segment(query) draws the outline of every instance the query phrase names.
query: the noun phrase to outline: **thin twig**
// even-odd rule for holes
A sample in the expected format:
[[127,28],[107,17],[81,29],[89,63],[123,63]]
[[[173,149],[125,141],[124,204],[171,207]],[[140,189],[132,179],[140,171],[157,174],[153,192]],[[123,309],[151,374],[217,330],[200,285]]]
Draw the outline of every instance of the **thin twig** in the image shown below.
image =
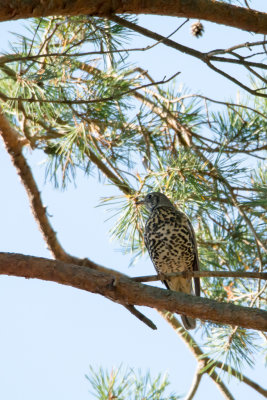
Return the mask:
[[228,181],[224,178],[220,172],[212,162],[201,152],[195,148],[194,149],[195,153],[209,166],[210,170],[216,171],[215,179],[220,181],[226,187],[229,192],[229,198],[231,198],[233,204],[237,211],[247,224],[251,231],[254,237],[260,263],[260,272],[264,271],[263,270],[263,260],[261,250],[262,248],[267,254],[267,247],[261,239],[255,229],[251,221],[248,217],[246,213],[241,206],[238,201],[237,196]]
[[163,84],[167,83],[173,79],[181,73],[177,72],[167,79],[165,77],[161,80],[154,83],[150,83],[146,84],[133,88],[112,96],[97,98],[89,100],[71,100],[41,99],[36,98],[32,97],[32,98],[13,97],[7,96],[3,93],[0,93],[0,98],[6,101],[8,100],[12,101],[16,101],[32,103],[42,103],[65,104],[86,104],[102,102],[108,101],[112,101],[118,99],[127,94],[129,94],[141,89],[151,86]]
[[[30,55],[30,50],[27,56],[21,56],[17,54],[11,54],[5,55],[0,57],[0,65],[3,64],[11,63],[20,61],[23,62],[34,60],[41,58],[47,58],[56,57],[56,58],[60,57],[73,58],[78,59],[76,58],[92,55],[97,55],[118,53],[127,52],[125,53],[134,52],[144,52],[153,48],[162,43],[162,40],[160,40],[155,43],[151,45],[145,47],[120,49],[92,51],[86,52],[68,53],[69,49],[62,53],[55,52],[51,53],[44,53],[40,54]],[[179,25],[176,29],[167,36],[168,39],[175,34],[180,29],[189,21],[188,17],[184,22]],[[35,38],[36,31],[34,36]]]
[[228,107],[237,107],[249,110],[256,113],[262,117],[262,118],[267,119],[267,118],[266,114],[262,113],[259,111],[249,106],[242,104],[233,103],[216,100],[203,95],[197,94],[187,94],[189,95],[184,95],[178,98],[171,101],[172,102],[177,102],[181,101],[185,99],[194,97],[202,99],[206,101],[212,102],[216,104],[219,104],[224,105]]
[[203,376],[203,374],[201,371],[203,367],[202,365],[199,365],[195,373],[195,375],[192,382],[191,386],[187,395],[184,400],[192,400],[195,395],[200,384],[201,380]]
[[[249,62],[245,62],[241,63],[240,60],[229,58],[211,56],[210,57],[208,53],[204,53],[180,44],[157,33],[126,20],[120,17],[114,15],[108,18],[115,22],[119,24],[135,31],[143,35],[158,41],[160,40],[166,45],[186,54],[190,55],[200,60],[206,64],[210,68],[228,79],[250,93],[262,97],[267,97],[267,94],[254,90],[243,84],[233,77],[222,70],[214,66],[210,61],[219,62],[226,62],[245,65],[243,64],[246,63],[250,66]],[[260,63],[256,63],[258,67],[263,68],[267,68],[265,64]],[[255,66],[255,63],[251,63],[251,65]]]
[[213,55],[230,53],[232,51],[244,48],[248,48],[267,44],[267,41],[265,40],[261,41],[253,42],[247,42],[237,45],[235,45],[229,48],[225,49],[219,49],[213,50],[207,53],[209,56],[213,56]]
[[267,280],[267,273],[252,272],[236,271],[181,271],[183,272],[178,272],[166,274],[156,275],[141,276],[131,278],[136,282],[150,282],[162,280],[167,279],[171,277],[180,277],[184,278],[199,277],[207,277],[226,278],[230,277],[237,278],[247,278],[262,279]]
[[125,307],[129,312],[135,316],[141,321],[143,322],[153,330],[157,330],[157,328],[155,324],[148,318],[133,306],[127,305],[125,305]]

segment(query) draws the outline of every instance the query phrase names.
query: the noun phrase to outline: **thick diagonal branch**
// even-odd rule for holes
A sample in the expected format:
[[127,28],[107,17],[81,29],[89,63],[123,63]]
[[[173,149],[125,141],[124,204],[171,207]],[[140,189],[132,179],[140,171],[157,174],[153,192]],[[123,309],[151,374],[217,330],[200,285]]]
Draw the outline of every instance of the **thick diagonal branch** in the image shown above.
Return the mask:
[[14,130],[0,108],[0,132],[5,144],[7,150],[10,156],[28,196],[30,201],[31,209],[35,219],[38,224],[44,239],[49,249],[55,258],[66,261],[71,261],[71,259],[65,252],[57,239],[54,231],[51,226],[46,213],[46,209],[42,203],[40,193],[32,174],[31,170],[22,153],[23,143],[22,145],[22,140],[15,129]]
[[94,293],[100,294],[109,299],[120,304],[145,306],[187,315],[191,317],[223,324],[237,325],[245,328],[265,331],[267,328],[267,312],[259,309],[238,306],[233,304],[217,302],[213,300],[187,295],[183,293],[170,291],[134,282],[130,278],[125,276],[121,277],[82,266],[47,259],[16,254],[0,253],[0,272],[1,274],[40,279],[59,283],[74,287]]

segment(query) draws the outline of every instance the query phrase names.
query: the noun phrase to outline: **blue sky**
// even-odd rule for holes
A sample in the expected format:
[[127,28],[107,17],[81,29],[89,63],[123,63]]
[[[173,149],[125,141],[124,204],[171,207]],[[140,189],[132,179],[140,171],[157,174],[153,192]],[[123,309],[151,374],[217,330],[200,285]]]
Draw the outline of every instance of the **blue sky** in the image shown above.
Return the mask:
[[[143,308],[143,312],[155,322],[158,328],[155,333],[137,320],[122,307],[102,297],[53,283],[0,276],[0,314],[1,318],[0,339],[0,398],[11,400],[79,399],[85,400],[93,397],[89,394],[90,386],[83,375],[89,374],[89,365],[106,368],[117,367],[121,364],[135,368],[150,369],[152,375],[168,371],[172,390],[182,395],[189,389],[196,366],[194,358],[175,333],[154,310]],[[149,258],[145,257],[129,270],[130,257],[119,253],[119,244],[110,241],[108,232],[113,221],[105,222],[108,216],[103,207],[96,207],[101,197],[117,193],[110,185],[98,183],[94,178],[85,177],[79,172],[75,187],[71,185],[66,191],[55,190],[50,184],[44,184],[44,168],[42,162],[45,157],[41,152],[28,152],[27,156],[49,212],[53,226],[63,247],[70,253],[79,257],[87,257],[100,264],[133,275],[153,274],[154,270]],[[0,231],[1,251],[14,252],[38,256],[50,257],[30,210],[26,194],[2,144],[0,148],[0,184],[2,189],[0,203]],[[150,72],[156,80],[180,71],[184,72],[176,79],[194,92],[200,92],[220,100],[235,98],[237,88],[189,57],[160,45],[160,60],[158,47],[148,53],[136,53],[133,59]],[[174,38],[184,44],[201,49],[219,48],[253,39],[250,34],[204,22],[205,32],[204,38],[198,40],[189,35],[189,24]],[[163,34],[169,34],[177,25],[177,19],[158,17],[142,16],[138,23]],[[223,399],[211,380],[205,376],[194,400]],[[236,398],[257,400],[263,398],[244,385],[240,384],[233,378],[230,382],[230,389]],[[2,50],[6,50],[6,40],[11,38],[7,32],[20,30],[21,21],[0,24]],[[254,370],[247,369],[243,372],[262,384],[267,379],[261,359]],[[142,46],[151,42],[142,38],[134,37],[134,46]],[[196,333],[197,340],[201,343],[200,333]]]

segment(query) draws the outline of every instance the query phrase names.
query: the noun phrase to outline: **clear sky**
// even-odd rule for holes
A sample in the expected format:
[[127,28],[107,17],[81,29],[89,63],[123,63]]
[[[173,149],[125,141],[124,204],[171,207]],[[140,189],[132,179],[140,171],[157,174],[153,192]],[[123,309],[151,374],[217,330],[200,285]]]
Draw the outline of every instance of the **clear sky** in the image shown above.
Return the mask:
[[[145,373],[148,368],[154,376],[161,372],[168,372],[172,390],[182,395],[188,392],[197,362],[175,333],[155,311],[147,308],[141,309],[159,328],[154,332],[140,322],[122,307],[109,301],[103,297],[53,283],[12,277],[0,276],[0,398],[8,400],[91,399],[90,386],[84,376],[89,373],[89,365],[111,369],[121,364],[135,368],[141,368]],[[154,273],[154,268],[146,256],[132,268],[128,268],[130,257],[119,253],[119,243],[110,242],[108,231],[113,221],[104,222],[109,216],[102,207],[96,207],[101,197],[117,193],[109,184],[99,184],[95,178],[84,177],[82,173],[78,173],[76,187],[71,186],[64,192],[55,189],[48,183],[44,184],[44,153],[28,152],[27,156],[49,212],[53,226],[63,247],[70,253],[79,257],[87,257],[107,267],[117,269],[132,276]],[[13,252],[46,257],[50,257],[29,208],[28,199],[5,150],[1,142],[0,147],[0,233],[1,251]],[[179,81],[194,92],[201,92],[220,100],[236,96],[237,88],[192,59],[161,45],[159,58],[159,48],[147,53],[138,53],[132,57],[157,80],[181,70]],[[184,44],[201,49],[219,48],[251,40],[250,34],[223,27],[215,27],[205,22],[205,36],[198,40],[189,35],[189,24],[174,38]],[[168,34],[178,25],[177,18],[140,17],[139,23],[163,34]],[[209,378],[205,376],[194,400],[223,399],[221,394]],[[230,388],[236,399],[263,399],[245,385],[240,384],[233,378],[230,382]],[[1,44],[2,50],[7,50],[6,41],[12,39],[7,31],[19,31],[22,21],[0,24]],[[247,369],[243,372],[262,384],[266,381],[266,373],[261,359],[254,370]],[[141,46],[151,42],[134,36],[134,46]],[[194,335],[201,344],[200,331]]]

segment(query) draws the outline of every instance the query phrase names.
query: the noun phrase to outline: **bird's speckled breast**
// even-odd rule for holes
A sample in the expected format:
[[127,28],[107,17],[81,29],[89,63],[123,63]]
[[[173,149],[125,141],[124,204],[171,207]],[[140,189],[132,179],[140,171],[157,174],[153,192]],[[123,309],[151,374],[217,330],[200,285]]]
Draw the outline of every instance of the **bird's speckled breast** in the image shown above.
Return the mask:
[[192,270],[195,256],[194,243],[193,245],[188,225],[188,220],[185,214],[177,210],[165,207],[159,207],[152,212],[146,223],[145,236],[145,242],[154,265],[159,273],[168,273],[186,270]]

